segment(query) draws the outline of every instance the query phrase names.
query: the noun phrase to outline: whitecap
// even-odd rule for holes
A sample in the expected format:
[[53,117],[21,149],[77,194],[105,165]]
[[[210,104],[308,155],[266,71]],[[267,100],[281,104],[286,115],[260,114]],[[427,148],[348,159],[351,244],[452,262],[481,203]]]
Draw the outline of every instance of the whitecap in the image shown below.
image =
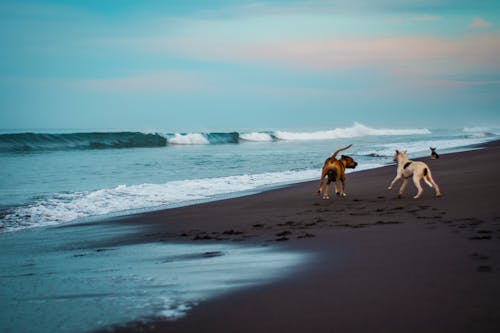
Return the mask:
[[264,142],[268,142],[273,141],[273,139],[271,135],[267,133],[259,132],[254,132],[250,133],[240,134],[240,138],[243,140],[247,141]]
[[203,134],[199,133],[195,133],[181,134],[177,133],[172,137],[168,138],[167,140],[169,144],[186,145],[202,145],[209,144],[208,140]]
[[308,132],[300,132],[276,131],[275,134],[276,138],[280,140],[289,140],[293,141],[302,140],[323,140],[369,136],[384,136],[407,135],[422,135],[431,133],[428,129],[424,128],[418,129],[379,129],[371,128],[359,123],[355,123],[352,127],[344,128],[338,128],[331,130]]

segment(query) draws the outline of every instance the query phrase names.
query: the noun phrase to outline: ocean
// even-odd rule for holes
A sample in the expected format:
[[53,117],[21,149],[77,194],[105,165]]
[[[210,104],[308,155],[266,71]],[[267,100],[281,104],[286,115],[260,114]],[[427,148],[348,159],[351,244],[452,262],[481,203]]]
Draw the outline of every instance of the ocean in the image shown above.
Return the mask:
[[293,183],[318,179],[323,161],[336,149],[352,143],[353,147],[342,153],[352,156],[358,163],[357,171],[391,164],[394,149],[406,150],[412,158],[430,155],[429,146],[436,147],[439,154],[470,149],[476,145],[496,138],[500,133],[498,128],[429,129],[425,128],[373,128],[356,122],[352,127],[318,131],[297,132],[277,130],[273,131],[202,133],[179,133],[128,131],[99,132],[95,131],[0,131],[0,232],[11,232],[29,228],[74,223],[116,215],[181,206],[243,195]]

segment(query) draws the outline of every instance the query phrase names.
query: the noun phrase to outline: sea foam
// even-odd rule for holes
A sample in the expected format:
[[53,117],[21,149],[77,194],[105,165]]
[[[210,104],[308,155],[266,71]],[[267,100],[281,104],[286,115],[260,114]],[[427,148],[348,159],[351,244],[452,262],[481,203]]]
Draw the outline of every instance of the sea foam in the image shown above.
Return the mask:
[[186,145],[201,145],[208,144],[210,143],[207,138],[200,133],[196,133],[182,134],[177,133],[172,137],[168,138],[167,141],[169,144]]
[[30,227],[59,224],[87,217],[158,207],[171,207],[215,199],[225,195],[235,196],[246,192],[257,191],[264,188],[313,179],[319,176],[319,170],[292,171],[211,178],[173,181],[162,184],[119,185],[114,188],[85,192],[64,193],[55,195],[49,198],[39,200],[29,205],[17,207],[12,211],[6,214],[2,222],[5,230],[10,231]]
[[332,130],[309,132],[297,132],[279,131],[275,132],[276,138],[282,140],[323,140],[345,138],[350,138],[366,136],[379,136],[402,135],[411,135],[430,134],[431,132],[427,129],[377,129],[371,128],[359,123],[355,123],[354,126],[346,128],[337,128]]
[[411,142],[397,142],[379,145],[373,149],[367,150],[362,150],[356,153],[356,155],[361,156],[384,157],[392,157],[396,150],[406,150],[409,155],[412,155],[417,157],[426,155],[430,153],[429,147],[437,147],[439,151],[452,149],[454,148],[471,146],[485,142],[484,138],[479,137],[477,138],[441,139],[424,140]]
[[247,141],[262,142],[268,142],[273,141],[273,137],[270,134],[261,132],[254,132],[250,133],[240,134],[240,139]]

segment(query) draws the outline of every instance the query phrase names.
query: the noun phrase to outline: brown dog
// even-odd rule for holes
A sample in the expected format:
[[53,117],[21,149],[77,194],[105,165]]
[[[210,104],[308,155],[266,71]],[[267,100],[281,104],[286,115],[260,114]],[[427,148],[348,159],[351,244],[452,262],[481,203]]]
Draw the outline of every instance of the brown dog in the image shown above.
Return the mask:
[[[320,196],[323,191],[323,199],[329,199],[329,184],[334,181],[335,187],[335,191],[337,195],[342,196],[346,196],[345,189],[345,169],[350,168],[354,169],[357,165],[357,163],[351,157],[343,155],[337,160],[336,156],[339,152],[350,148],[353,144],[339,149],[332,154],[332,156],[326,159],[322,168],[322,172],[318,191],[317,191]],[[339,191],[337,183],[340,179],[341,183],[341,190]],[[328,176],[328,179],[325,185],[325,177]]]

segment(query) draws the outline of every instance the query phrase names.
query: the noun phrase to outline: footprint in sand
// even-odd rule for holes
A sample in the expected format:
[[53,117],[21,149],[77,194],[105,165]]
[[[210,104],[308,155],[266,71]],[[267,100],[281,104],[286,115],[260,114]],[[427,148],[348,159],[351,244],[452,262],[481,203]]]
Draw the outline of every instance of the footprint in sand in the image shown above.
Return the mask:
[[491,240],[492,237],[489,235],[485,236],[475,236],[469,237],[469,240]]
[[244,234],[244,232],[231,229],[229,230],[227,230],[223,231],[222,235],[239,235]]
[[482,266],[478,266],[477,269],[478,272],[490,272],[492,271],[492,267],[488,265],[480,265]]
[[298,239],[308,238],[312,238],[316,236],[315,235],[310,233],[303,233],[305,234],[298,235],[297,238]]
[[489,258],[489,256],[478,253],[475,253],[471,254],[472,259],[477,260],[488,260]]
[[395,224],[399,224],[402,222],[398,221],[384,221],[380,220],[376,222],[375,221],[375,225],[382,225]]
[[287,230],[284,231],[276,234],[275,235],[275,236],[280,237],[281,237],[292,234],[293,233]]

